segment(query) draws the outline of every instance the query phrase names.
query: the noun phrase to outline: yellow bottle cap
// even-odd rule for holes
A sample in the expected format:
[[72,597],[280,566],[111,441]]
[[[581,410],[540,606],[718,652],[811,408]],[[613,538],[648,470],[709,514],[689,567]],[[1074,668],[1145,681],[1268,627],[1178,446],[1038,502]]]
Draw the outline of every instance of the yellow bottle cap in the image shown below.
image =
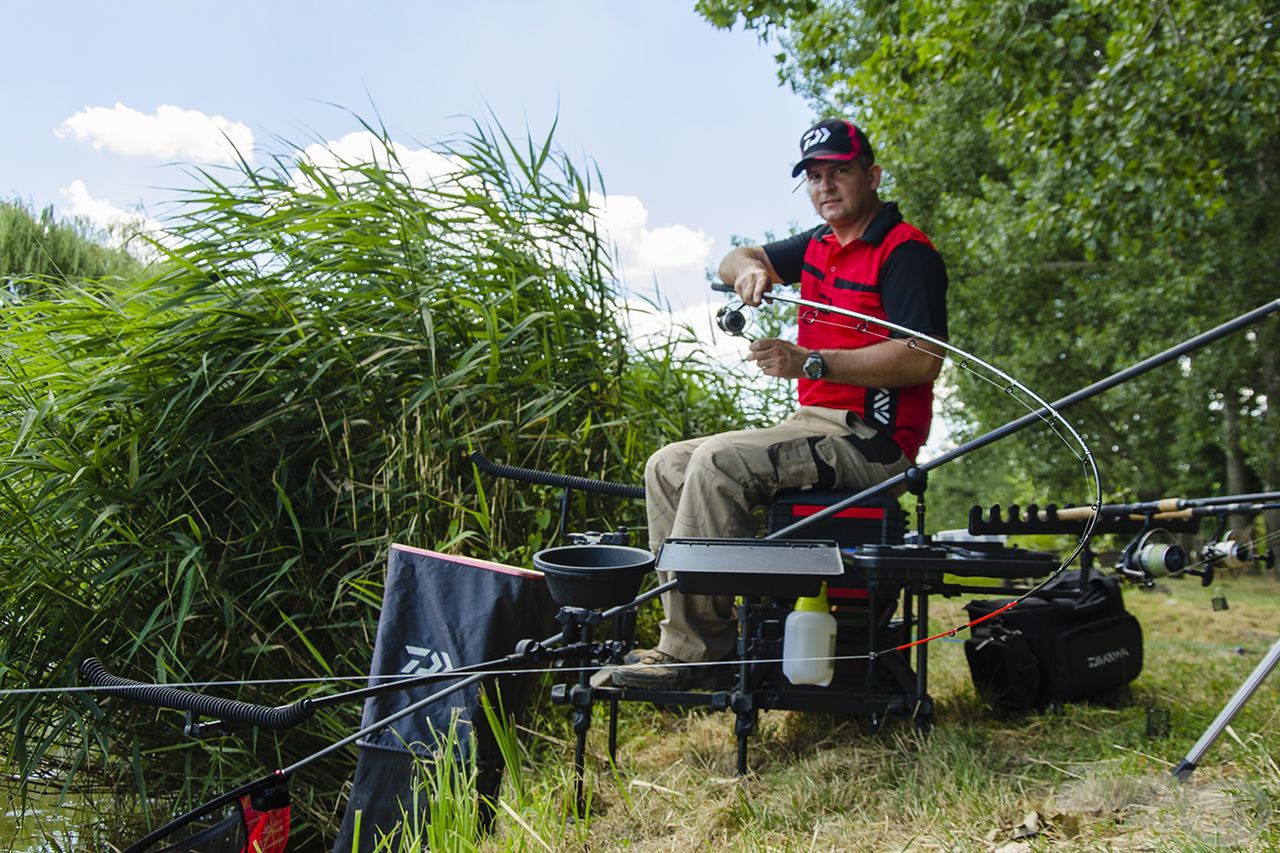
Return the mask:
[[817,597],[797,597],[795,611],[830,613],[830,607],[826,594],[827,586],[826,582],[822,582],[820,591]]

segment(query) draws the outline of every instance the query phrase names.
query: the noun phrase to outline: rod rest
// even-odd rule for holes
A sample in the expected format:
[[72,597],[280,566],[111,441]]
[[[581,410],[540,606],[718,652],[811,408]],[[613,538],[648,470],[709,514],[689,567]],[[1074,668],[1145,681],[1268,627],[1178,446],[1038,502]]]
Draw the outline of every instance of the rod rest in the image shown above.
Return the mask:
[[271,729],[283,729],[292,727],[312,717],[316,711],[310,699],[302,699],[289,705],[274,707],[250,704],[236,700],[208,696],[172,687],[135,681],[111,674],[97,658],[89,657],[80,664],[81,675],[92,687],[111,688],[111,692],[141,703],[161,708],[187,711],[226,722],[236,723]]
[[[1027,505],[1025,512],[1016,504],[1008,507],[1008,515],[1004,518],[1000,504],[993,504],[986,515],[980,505],[971,507],[968,518],[968,531],[972,534],[1046,534],[1051,533],[1078,534],[1083,532],[1086,523],[1085,519],[1063,519],[1058,516],[1059,506],[1051,503],[1042,509],[1035,504]],[[1144,521],[1126,516],[1113,516],[1104,514],[1098,518],[1093,530],[1094,534],[1109,533],[1139,533],[1144,527]],[[1159,519],[1155,525],[1167,531],[1192,533],[1199,530],[1200,519]]]
[[470,456],[471,461],[480,470],[492,476],[620,497],[643,498],[646,491],[643,486],[592,479],[578,476],[546,472],[498,463],[491,460],[478,451],[474,451]]

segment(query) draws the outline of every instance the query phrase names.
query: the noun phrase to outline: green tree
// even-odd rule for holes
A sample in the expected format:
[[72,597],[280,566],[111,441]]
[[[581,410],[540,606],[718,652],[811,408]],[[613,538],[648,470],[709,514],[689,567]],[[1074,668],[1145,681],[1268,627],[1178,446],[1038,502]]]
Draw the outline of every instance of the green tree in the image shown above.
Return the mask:
[[108,248],[99,242],[102,236],[82,221],[58,221],[49,206],[36,215],[19,202],[0,203],[0,297],[15,297],[42,292],[55,283],[135,273],[140,267],[139,262],[124,251]]
[[[1280,241],[1280,208],[1273,202],[1280,164],[1280,52],[1276,48],[1276,7],[1261,0],[1145,2],[983,0],[882,2],[701,0],[697,8],[716,26],[741,24],[779,45],[780,76],[813,101],[817,111],[853,114],[868,127],[891,177],[890,190],[938,243],[952,270],[952,330],[956,342],[990,358],[1051,400],[1276,296]],[[1079,406],[1072,414],[1098,456],[1107,492],[1135,498],[1279,486],[1280,320],[1272,319],[1233,339]],[[986,500],[1081,500],[1077,466],[1047,432],[998,443],[936,477],[939,485],[984,482],[993,490]],[[958,390],[949,413],[962,437],[986,430],[1018,415],[999,390],[952,371]]]

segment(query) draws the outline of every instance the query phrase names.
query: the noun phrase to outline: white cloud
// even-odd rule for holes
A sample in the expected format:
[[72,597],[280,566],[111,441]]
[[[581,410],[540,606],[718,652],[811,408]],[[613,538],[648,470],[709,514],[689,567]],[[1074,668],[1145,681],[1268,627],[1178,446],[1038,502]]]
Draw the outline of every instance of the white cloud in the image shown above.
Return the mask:
[[618,261],[615,273],[632,293],[670,301],[677,309],[694,305],[705,305],[708,289],[704,273],[711,256],[714,240],[703,232],[681,224],[666,225],[655,228],[648,228],[649,213],[638,197],[592,193],[590,201],[608,241],[617,247]]
[[104,149],[128,156],[147,156],[212,164],[235,162],[237,149],[246,160],[253,160],[253,134],[247,126],[219,115],[209,116],[202,112],[169,105],[160,105],[153,114],[143,113],[117,102],[114,107],[88,107],[70,117],[54,130],[56,136],[89,143],[96,149]]
[[[83,218],[97,228],[107,233],[113,246],[126,246],[135,235],[144,234],[150,237],[163,240],[163,229],[159,221],[149,218],[141,210],[129,211],[117,207],[109,201],[92,197],[83,180],[75,180],[69,185],[58,190],[68,203],[65,214],[74,218]],[[141,254],[148,255],[147,249],[140,249]]]
[[[346,165],[374,163],[385,169],[392,168],[392,156],[412,186],[427,187],[449,179],[464,168],[462,164],[449,157],[426,148],[413,148],[394,141],[390,142],[390,153],[386,142],[368,131],[355,131],[335,140],[309,145],[301,153],[302,158],[337,178]],[[295,183],[305,183],[300,174],[295,174]]]

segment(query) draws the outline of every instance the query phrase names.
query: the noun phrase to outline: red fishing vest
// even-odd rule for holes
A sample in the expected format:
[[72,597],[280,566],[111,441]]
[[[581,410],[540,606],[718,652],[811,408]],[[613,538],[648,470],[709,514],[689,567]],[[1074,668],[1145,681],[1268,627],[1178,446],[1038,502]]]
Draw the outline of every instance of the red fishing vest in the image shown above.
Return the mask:
[[[800,280],[801,297],[888,320],[881,299],[879,274],[884,263],[895,248],[910,239],[933,246],[924,233],[903,221],[894,226],[878,245],[856,239],[842,247],[832,232],[812,239],[806,251]],[[928,436],[932,411],[932,383],[896,389],[867,388],[848,384],[802,378],[798,380],[799,403],[804,406],[817,406],[855,411],[868,425],[892,436],[907,457],[913,460]],[[827,315],[812,323],[804,321],[807,309],[801,306],[797,345],[809,349],[856,349],[884,341],[891,331],[886,327],[872,325],[861,331],[862,321],[839,315]]]

